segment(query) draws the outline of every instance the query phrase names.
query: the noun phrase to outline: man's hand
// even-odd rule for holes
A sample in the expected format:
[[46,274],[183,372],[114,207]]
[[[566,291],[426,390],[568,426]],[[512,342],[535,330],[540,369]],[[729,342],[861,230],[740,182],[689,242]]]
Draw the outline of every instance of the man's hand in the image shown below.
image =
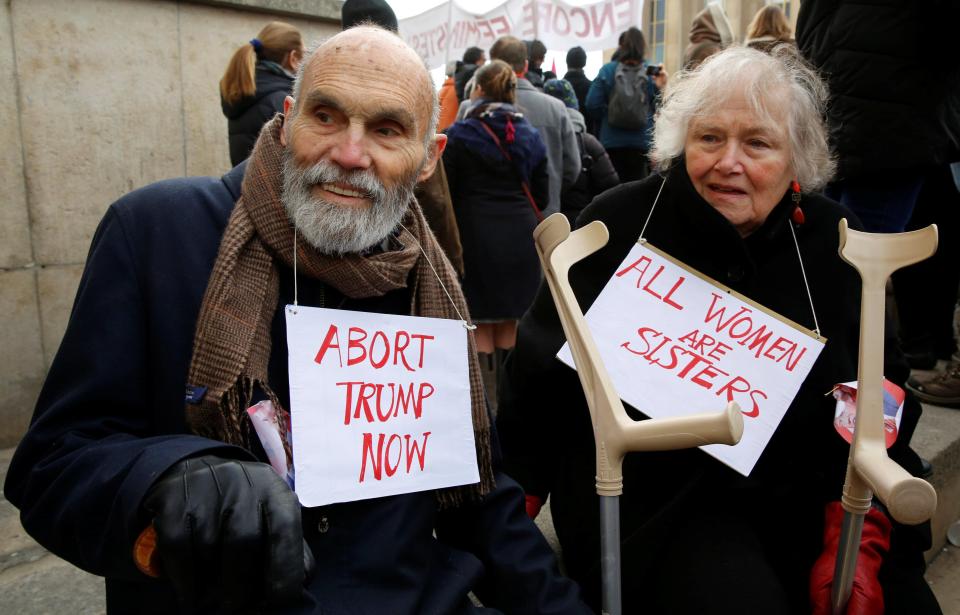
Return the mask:
[[231,460],[207,455],[181,461],[166,471],[149,490],[144,501],[144,508],[154,516],[160,562],[164,576],[171,581],[182,603],[189,607],[228,611],[260,605],[277,605],[294,601],[300,596],[303,583],[314,561],[303,539],[299,504],[295,495],[268,464]]
[[[846,615],[872,615],[884,612],[883,593],[877,577],[884,555],[888,552],[890,543],[891,523],[885,514],[872,507],[865,516],[860,546],[851,593],[846,609]],[[844,511],[839,502],[830,502],[826,508],[826,523],[824,531],[824,549],[812,568],[810,584],[811,607],[814,615],[831,615],[831,592],[840,534],[841,523]]]

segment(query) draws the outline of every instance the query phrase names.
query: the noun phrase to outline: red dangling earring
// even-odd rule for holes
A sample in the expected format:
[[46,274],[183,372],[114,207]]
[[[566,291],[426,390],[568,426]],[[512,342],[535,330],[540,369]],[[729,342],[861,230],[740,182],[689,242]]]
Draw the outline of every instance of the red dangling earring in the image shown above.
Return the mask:
[[792,180],[791,185],[792,194],[791,199],[794,204],[794,208],[791,214],[792,221],[798,226],[802,225],[805,221],[805,217],[803,212],[799,205],[801,198],[801,188],[797,180]]

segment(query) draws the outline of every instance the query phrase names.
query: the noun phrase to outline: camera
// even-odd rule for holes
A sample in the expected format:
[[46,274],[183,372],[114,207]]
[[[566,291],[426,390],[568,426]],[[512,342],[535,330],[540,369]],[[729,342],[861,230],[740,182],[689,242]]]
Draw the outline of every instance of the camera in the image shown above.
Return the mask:
[[660,74],[661,70],[660,66],[656,65],[646,66],[646,76],[656,76]]

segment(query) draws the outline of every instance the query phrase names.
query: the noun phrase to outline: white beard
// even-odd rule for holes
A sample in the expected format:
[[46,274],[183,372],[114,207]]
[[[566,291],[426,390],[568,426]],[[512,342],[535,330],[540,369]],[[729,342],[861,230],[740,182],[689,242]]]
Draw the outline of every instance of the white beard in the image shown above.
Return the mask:
[[[304,169],[297,165],[290,151],[284,151],[282,203],[289,217],[303,238],[313,247],[325,254],[338,255],[361,252],[383,241],[397,228],[412,198],[418,170],[409,178],[404,178],[395,188],[387,189],[371,169],[347,172],[334,164],[322,161]],[[340,183],[368,196],[373,206],[365,209],[340,206],[313,195],[310,188],[323,183]]]

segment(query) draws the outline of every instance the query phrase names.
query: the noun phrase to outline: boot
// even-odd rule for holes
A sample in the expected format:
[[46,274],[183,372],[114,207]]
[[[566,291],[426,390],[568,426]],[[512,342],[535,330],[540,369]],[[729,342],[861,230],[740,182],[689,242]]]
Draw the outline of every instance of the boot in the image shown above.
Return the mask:
[[922,401],[937,405],[960,405],[960,361],[951,361],[944,371],[928,377],[911,377],[907,383],[907,387]]
[[478,360],[482,379],[488,403],[490,407],[495,416],[496,407],[497,377],[497,364],[495,354],[491,353],[478,352]]

